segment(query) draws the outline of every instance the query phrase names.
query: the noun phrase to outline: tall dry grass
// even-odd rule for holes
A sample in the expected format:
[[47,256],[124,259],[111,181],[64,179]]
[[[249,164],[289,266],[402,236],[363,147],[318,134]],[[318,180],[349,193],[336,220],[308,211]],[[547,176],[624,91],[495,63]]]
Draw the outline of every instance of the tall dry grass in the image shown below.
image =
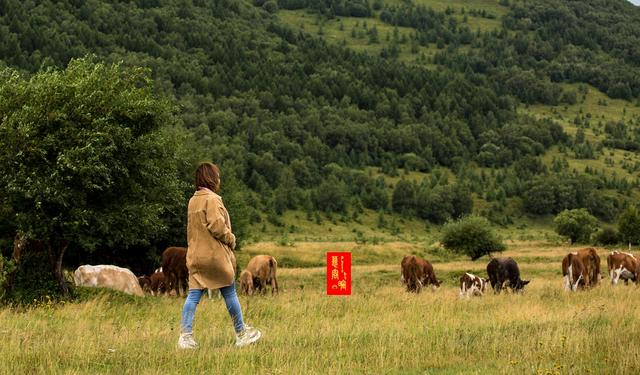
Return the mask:
[[[138,298],[102,292],[85,302],[58,306],[45,304],[25,311],[0,309],[0,332],[3,338],[0,348],[0,374],[97,374],[106,373],[129,374],[259,373],[263,374],[440,373],[490,374],[494,373],[633,374],[640,372],[640,309],[636,308],[640,290],[634,286],[610,286],[606,278],[601,286],[589,291],[570,294],[562,290],[559,266],[543,257],[557,258],[569,248],[550,247],[521,265],[523,276],[533,280],[522,295],[488,293],[483,298],[460,299],[453,275],[461,268],[470,268],[482,273],[484,262],[434,263],[436,273],[447,282],[440,290],[415,295],[404,292],[399,281],[399,265],[393,264],[354,266],[354,289],[351,297],[329,297],[324,294],[324,272],[322,268],[300,269],[280,269],[279,278],[283,291],[280,295],[249,298],[241,296],[245,319],[262,330],[265,336],[256,346],[239,349],[234,348],[231,323],[221,300],[203,300],[198,309],[194,329],[201,348],[190,353],[176,350],[182,298]],[[515,257],[532,253],[534,245],[520,244],[506,253]]]

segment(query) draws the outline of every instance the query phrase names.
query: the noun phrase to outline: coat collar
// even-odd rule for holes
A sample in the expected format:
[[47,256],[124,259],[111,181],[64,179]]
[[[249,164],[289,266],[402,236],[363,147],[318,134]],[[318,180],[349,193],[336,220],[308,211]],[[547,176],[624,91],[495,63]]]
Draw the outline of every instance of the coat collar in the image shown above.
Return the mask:
[[212,195],[213,195],[221,199],[221,197],[217,194],[214,192],[210,190],[206,190],[202,189],[204,190],[199,190],[195,191],[194,196]]

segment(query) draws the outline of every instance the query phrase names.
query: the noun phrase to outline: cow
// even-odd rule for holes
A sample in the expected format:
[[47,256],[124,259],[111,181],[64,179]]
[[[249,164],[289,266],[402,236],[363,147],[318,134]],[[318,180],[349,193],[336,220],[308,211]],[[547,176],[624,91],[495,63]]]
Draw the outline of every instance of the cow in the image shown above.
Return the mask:
[[424,286],[432,285],[432,290],[438,289],[442,282],[436,278],[432,265],[427,261],[414,255],[406,255],[401,262],[401,280],[406,286],[407,291],[410,292],[420,293]]
[[612,251],[607,257],[608,270],[611,280],[611,284],[613,285],[617,284],[620,279],[624,279],[625,285],[628,285],[628,281],[630,280],[638,284],[640,283],[639,273],[640,275],[640,260],[631,254],[617,251]]
[[146,293],[151,291],[150,284],[151,286],[151,281],[149,276],[144,275],[137,278],[138,282],[142,290]]
[[584,289],[587,284],[587,280],[589,280],[589,275],[582,259],[577,252],[572,252],[565,256],[562,261],[562,271],[564,283],[564,289],[567,291],[577,291],[577,288]]
[[590,287],[598,285],[601,278],[600,269],[600,258],[594,248],[585,248],[574,252],[581,260],[583,264],[584,268],[583,277],[585,287]]
[[77,268],[74,273],[74,281],[76,286],[109,288],[117,290],[137,296],[143,296],[144,294],[135,275],[128,269],[110,265],[82,265]]
[[486,289],[487,284],[489,283],[489,279],[485,279],[470,273],[466,273],[460,277],[460,297],[478,296],[482,296]]
[[487,272],[492,287],[495,293],[500,293],[504,287],[509,287],[514,292],[518,292],[523,290],[524,286],[531,282],[528,280],[522,280],[520,277],[520,272],[517,264],[514,259],[510,258],[494,258],[487,264]]
[[150,281],[149,289],[152,295],[158,295],[166,293],[168,289],[166,285],[166,278],[161,268],[155,270],[155,272],[149,277]]
[[175,290],[177,296],[181,296],[181,292],[186,293],[188,286],[188,271],[186,263],[187,248],[181,247],[168,247],[162,254],[161,267],[164,273],[166,290],[168,294],[172,289]]
[[241,291],[249,295],[253,294],[254,290],[259,290],[262,294],[266,293],[267,283],[271,286],[271,294],[278,293],[278,287],[276,275],[277,269],[277,262],[274,257],[267,255],[258,255],[252,258],[251,258],[245,269],[240,276],[240,281]]

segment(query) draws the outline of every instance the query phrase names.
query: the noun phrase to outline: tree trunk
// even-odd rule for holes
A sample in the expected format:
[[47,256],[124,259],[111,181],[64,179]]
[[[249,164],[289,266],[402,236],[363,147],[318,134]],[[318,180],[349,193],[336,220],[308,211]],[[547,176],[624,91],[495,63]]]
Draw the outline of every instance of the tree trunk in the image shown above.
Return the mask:
[[52,240],[47,246],[54,279],[57,281],[61,292],[66,296],[69,294],[69,290],[66,284],[62,270],[62,262],[64,254],[66,250],[69,245],[69,241],[65,240]]
[[18,270],[22,253],[27,244],[27,239],[26,241],[21,233],[17,233],[14,239],[12,258],[11,258],[14,263],[15,268],[13,270],[8,276],[6,282],[4,286],[6,292],[11,293],[13,287],[13,283]]

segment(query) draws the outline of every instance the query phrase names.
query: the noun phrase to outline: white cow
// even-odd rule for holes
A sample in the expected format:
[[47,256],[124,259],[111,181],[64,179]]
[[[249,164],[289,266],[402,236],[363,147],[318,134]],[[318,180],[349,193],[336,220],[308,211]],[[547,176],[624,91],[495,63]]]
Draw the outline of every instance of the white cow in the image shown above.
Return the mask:
[[76,286],[93,287],[99,287],[113,289],[137,296],[143,296],[144,294],[135,275],[128,269],[110,265],[82,265],[75,270],[74,275],[74,281]]

